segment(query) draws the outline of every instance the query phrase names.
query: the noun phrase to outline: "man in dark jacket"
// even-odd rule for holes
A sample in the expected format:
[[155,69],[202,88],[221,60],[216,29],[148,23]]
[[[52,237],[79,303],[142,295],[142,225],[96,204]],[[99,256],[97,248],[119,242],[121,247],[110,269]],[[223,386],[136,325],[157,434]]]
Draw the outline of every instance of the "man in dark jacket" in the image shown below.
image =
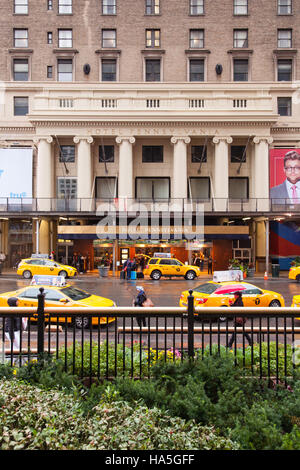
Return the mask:
[[[5,335],[13,344],[14,349],[19,349],[20,345],[20,333],[22,326],[22,322],[21,317],[15,317],[11,314],[9,314],[9,315],[5,320],[5,324],[4,328],[5,332]],[[8,305],[11,307],[17,307],[18,305],[18,298],[16,297],[12,297],[7,300]]]
[[[143,303],[147,300],[147,297],[142,286],[137,286],[136,288],[138,292],[137,296],[134,302],[134,306],[137,307],[143,307]],[[146,317],[140,315],[136,317],[137,322],[140,328],[142,326],[146,327]]]
[[[242,292],[238,291],[234,293],[234,301],[231,305],[231,307],[242,307],[244,306],[242,298]],[[246,317],[235,317],[234,322],[236,326],[240,327],[242,326],[246,323],[247,319]],[[236,340],[236,332],[233,332],[228,344],[228,347],[231,348],[233,344]],[[243,334],[247,340],[250,346],[252,345],[252,341],[248,333],[244,332]]]

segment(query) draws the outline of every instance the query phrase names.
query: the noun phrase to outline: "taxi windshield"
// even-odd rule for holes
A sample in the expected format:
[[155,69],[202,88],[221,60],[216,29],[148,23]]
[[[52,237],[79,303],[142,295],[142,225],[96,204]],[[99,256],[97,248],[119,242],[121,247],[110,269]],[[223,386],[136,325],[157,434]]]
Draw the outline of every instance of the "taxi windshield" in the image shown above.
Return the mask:
[[60,290],[65,295],[72,299],[73,301],[77,301],[85,299],[91,296],[92,295],[88,293],[76,288],[72,287],[66,287]]
[[215,284],[209,283],[205,283],[193,289],[193,291],[200,292],[198,293],[210,294],[214,293],[216,289],[220,287],[220,286]]

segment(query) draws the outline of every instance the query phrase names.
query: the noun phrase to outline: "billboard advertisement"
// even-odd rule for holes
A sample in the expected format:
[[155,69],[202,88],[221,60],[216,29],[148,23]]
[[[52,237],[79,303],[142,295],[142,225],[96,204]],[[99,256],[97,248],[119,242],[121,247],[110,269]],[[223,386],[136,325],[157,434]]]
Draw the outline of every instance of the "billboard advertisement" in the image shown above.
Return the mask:
[[278,149],[270,149],[270,199],[272,200],[272,204],[300,204],[300,148],[282,148]]
[[31,148],[0,148],[0,198],[9,198],[13,199],[20,198],[32,198],[32,179],[33,153]]

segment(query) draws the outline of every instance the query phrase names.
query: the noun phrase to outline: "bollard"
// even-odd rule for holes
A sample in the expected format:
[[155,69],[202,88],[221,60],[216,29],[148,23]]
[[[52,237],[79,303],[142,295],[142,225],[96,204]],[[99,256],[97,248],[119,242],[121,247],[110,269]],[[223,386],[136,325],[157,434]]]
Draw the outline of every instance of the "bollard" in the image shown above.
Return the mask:
[[44,314],[45,298],[44,289],[42,286],[39,290],[40,292],[37,297],[38,297],[38,304],[37,313],[38,317],[37,322],[37,348],[38,356],[39,356],[43,355],[44,351]]
[[189,359],[193,359],[194,357],[194,303],[193,290],[191,290],[190,289],[188,299],[187,297],[188,303],[188,355]]

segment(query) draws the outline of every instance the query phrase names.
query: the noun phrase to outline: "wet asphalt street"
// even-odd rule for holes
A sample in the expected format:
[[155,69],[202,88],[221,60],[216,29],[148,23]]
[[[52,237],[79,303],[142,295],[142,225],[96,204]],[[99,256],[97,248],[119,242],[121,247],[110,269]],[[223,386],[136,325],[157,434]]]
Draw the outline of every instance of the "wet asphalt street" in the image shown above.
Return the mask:
[[[89,293],[109,298],[114,300],[118,306],[128,306],[132,304],[132,300],[136,294],[136,285],[142,285],[148,295],[156,306],[178,306],[181,292],[188,289],[192,289],[202,283],[212,279],[212,276],[208,276],[204,274],[199,278],[193,281],[187,281],[183,278],[173,279],[163,278],[158,281],[154,281],[148,278],[134,281],[121,280],[113,277],[103,278],[88,274],[78,276],[76,280],[68,280],[69,283],[89,292]],[[249,278],[245,281],[264,289],[275,291],[283,295],[287,307],[291,306],[292,299],[293,295],[300,294],[300,284],[294,281],[290,281],[287,277],[274,278],[270,278],[266,281],[262,278]],[[0,293],[12,291],[30,284],[31,282],[18,277],[14,274],[3,274],[0,278]]]

